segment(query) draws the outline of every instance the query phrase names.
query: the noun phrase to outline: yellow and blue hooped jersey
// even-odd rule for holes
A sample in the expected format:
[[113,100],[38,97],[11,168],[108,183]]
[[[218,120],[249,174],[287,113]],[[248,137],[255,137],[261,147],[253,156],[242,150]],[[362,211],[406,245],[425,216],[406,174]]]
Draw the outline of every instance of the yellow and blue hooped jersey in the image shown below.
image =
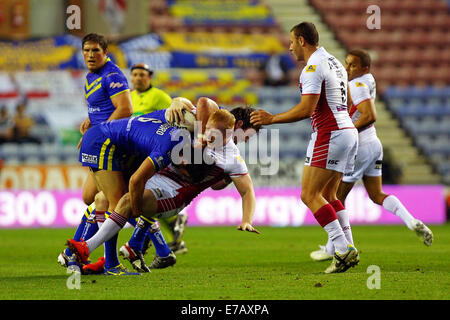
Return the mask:
[[84,90],[87,103],[89,117],[92,125],[96,125],[107,120],[114,111],[115,108],[111,100],[111,98],[125,91],[129,90],[128,82],[125,76],[118,66],[116,65],[108,58],[104,66],[99,70],[95,72],[91,72],[86,75],[86,80]]

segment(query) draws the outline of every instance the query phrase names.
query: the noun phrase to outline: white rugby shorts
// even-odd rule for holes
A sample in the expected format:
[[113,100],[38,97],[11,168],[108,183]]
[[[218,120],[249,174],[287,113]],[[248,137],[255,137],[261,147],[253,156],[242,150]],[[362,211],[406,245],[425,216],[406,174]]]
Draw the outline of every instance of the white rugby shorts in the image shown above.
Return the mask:
[[369,141],[365,141],[359,145],[357,154],[355,162],[354,170],[348,171],[345,172],[343,179],[344,182],[351,183],[355,182],[361,179],[365,176],[374,177],[382,175],[382,169],[383,149],[382,145],[380,141],[376,136]]
[[171,183],[167,183],[169,178],[155,174],[152,178],[148,180],[145,186],[145,190],[150,190],[154,195],[157,201],[157,213],[154,217],[159,219],[172,217],[180,212],[187,206],[178,202],[179,195],[178,189],[182,186],[178,186],[175,182]]
[[343,173],[353,171],[354,163],[358,147],[358,134],[357,129],[352,128],[325,132],[321,132],[317,131],[312,133],[310,141],[307,150],[305,162],[305,166],[312,166],[340,172]]

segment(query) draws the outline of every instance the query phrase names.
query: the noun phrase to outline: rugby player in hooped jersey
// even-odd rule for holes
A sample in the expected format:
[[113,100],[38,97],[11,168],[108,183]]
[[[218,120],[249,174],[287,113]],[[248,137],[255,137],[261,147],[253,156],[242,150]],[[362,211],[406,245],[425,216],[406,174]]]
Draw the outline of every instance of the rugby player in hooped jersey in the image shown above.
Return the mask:
[[311,118],[313,130],[307,151],[305,165],[302,177],[302,186],[301,199],[313,213],[315,218],[327,233],[335,248],[333,263],[324,272],[331,273],[344,272],[359,263],[359,253],[346,236],[340,223],[337,213],[343,206],[336,196],[337,189],[344,173],[353,170],[354,160],[356,155],[358,142],[358,134],[347,111],[347,73],[341,63],[318,44],[319,36],[313,23],[303,22],[291,28],[290,37],[290,51],[298,61],[307,61],[306,65],[302,71],[300,78],[301,101],[291,109],[283,113],[273,115],[261,109],[253,113],[251,118],[252,124],[267,125],[278,123],[289,123]]
[[255,206],[255,197],[252,183],[244,160],[240,158],[239,151],[233,140],[233,136],[236,118],[227,110],[217,110],[209,118],[206,128],[205,137],[207,144],[205,155],[209,159],[203,159],[209,166],[199,181],[192,183],[182,174],[176,172],[176,168],[170,166],[149,178],[146,183],[145,189],[138,207],[134,202],[132,193],[124,195],[120,200],[117,206],[96,234],[89,240],[80,242],[69,240],[68,244],[80,262],[84,263],[92,251],[119,232],[130,217],[142,217],[149,219],[155,217],[168,217],[176,214],[180,211],[200,193],[211,186],[226,184],[225,180],[229,177],[236,187],[242,198],[243,215],[241,224],[238,226],[238,230],[259,233],[252,225]]
[[[383,148],[373,124],[376,120],[375,100],[376,96],[376,82],[370,71],[371,63],[370,55],[365,50],[351,50],[346,57],[346,69],[348,74],[350,95],[352,104],[349,111],[353,122],[359,133],[359,144],[354,171],[345,173],[337,192],[338,199],[344,204],[347,196],[352,189],[356,181],[362,179],[366,190],[371,200],[401,218],[408,228],[416,233],[426,246],[431,246],[433,239],[433,235],[430,229],[422,222],[413,217],[396,196],[385,194],[382,189],[382,170]],[[320,250],[311,252],[310,256],[313,260],[320,261],[331,259],[334,251],[333,245],[329,240],[326,246],[320,246]],[[350,224],[346,221],[347,228],[345,232],[351,236]]]

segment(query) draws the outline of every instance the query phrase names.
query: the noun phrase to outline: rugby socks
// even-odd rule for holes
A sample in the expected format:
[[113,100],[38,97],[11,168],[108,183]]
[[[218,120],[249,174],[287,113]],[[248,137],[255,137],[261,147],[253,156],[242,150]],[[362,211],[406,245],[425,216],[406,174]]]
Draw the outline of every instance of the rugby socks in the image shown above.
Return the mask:
[[327,233],[329,238],[332,242],[334,246],[339,253],[343,253],[347,251],[348,244],[349,244],[347,240],[340,224],[338,220],[337,214],[332,205],[326,204],[314,213],[314,216],[319,223],[324,229]]
[[141,217],[139,217],[136,224],[132,235],[129,241],[128,240],[128,244],[133,250],[138,251],[142,251],[142,249],[145,237],[150,226],[150,222],[149,222],[145,220]]
[[98,228],[101,228],[102,224],[104,223],[106,218],[105,215],[105,211],[100,211],[96,210],[95,214],[95,218],[97,222]]
[[348,242],[353,245],[354,245],[353,237],[349,219],[349,215],[345,208],[340,200],[336,200],[330,203],[330,204],[334,209],[336,212],[338,219],[339,222]]
[[95,209],[94,209],[89,217],[86,222],[85,227],[82,234],[81,239],[86,241],[86,240],[90,239],[93,235],[95,235],[98,230],[99,230],[95,217]]
[[[93,212],[95,212],[95,205],[94,203],[89,206],[88,206],[74,235],[73,238],[76,242],[77,241],[88,239],[85,237],[91,237],[96,232],[95,228],[90,228],[93,221],[95,222],[95,219],[93,215]],[[67,248],[65,252],[67,256],[71,256],[72,255],[71,251]],[[91,229],[89,233],[88,229]]]
[[152,218],[146,218],[142,216],[138,218],[136,226],[130,240],[129,240],[128,244],[133,250],[142,251],[144,242],[146,236],[148,236],[152,242],[155,248],[156,253],[161,257],[165,257],[169,255],[170,249],[167,244],[162,234],[159,223],[158,221]]
[[98,232],[90,239],[86,241],[88,248],[90,253],[103,243],[105,243],[105,268],[110,268],[115,267],[120,264],[117,255],[117,243],[118,233],[123,227],[127,223],[127,218],[124,217],[113,211],[105,221],[102,225]]
[[414,218],[404,206],[398,198],[393,195],[389,195],[383,200],[382,205],[382,207],[402,219],[409,229],[412,230],[413,226],[412,223],[414,219]]
[[153,219],[149,219],[154,221],[150,228],[150,239],[152,242],[155,248],[156,254],[161,257],[167,257],[170,253],[171,251],[166,242],[162,233],[159,222]]

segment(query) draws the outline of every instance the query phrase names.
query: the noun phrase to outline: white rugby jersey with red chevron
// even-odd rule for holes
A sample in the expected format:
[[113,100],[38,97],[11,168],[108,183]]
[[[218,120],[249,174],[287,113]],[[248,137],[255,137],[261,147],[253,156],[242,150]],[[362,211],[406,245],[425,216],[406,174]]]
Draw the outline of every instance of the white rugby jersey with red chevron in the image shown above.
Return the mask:
[[[350,116],[353,122],[357,121],[361,115],[357,108],[357,106],[363,102],[371,99],[371,100],[375,101],[376,95],[376,83],[374,78],[371,73],[367,73],[359,77],[354,79],[349,82],[350,93],[353,103],[350,109]],[[359,137],[360,141],[376,137],[376,131],[374,126],[375,125],[371,124],[364,128],[359,130]]]
[[311,123],[314,131],[329,132],[342,129],[354,128],[353,124],[349,116],[347,109],[347,73],[342,64],[322,47],[320,47],[309,58],[300,76],[299,84],[302,95],[320,95],[318,103],[311,117]]

